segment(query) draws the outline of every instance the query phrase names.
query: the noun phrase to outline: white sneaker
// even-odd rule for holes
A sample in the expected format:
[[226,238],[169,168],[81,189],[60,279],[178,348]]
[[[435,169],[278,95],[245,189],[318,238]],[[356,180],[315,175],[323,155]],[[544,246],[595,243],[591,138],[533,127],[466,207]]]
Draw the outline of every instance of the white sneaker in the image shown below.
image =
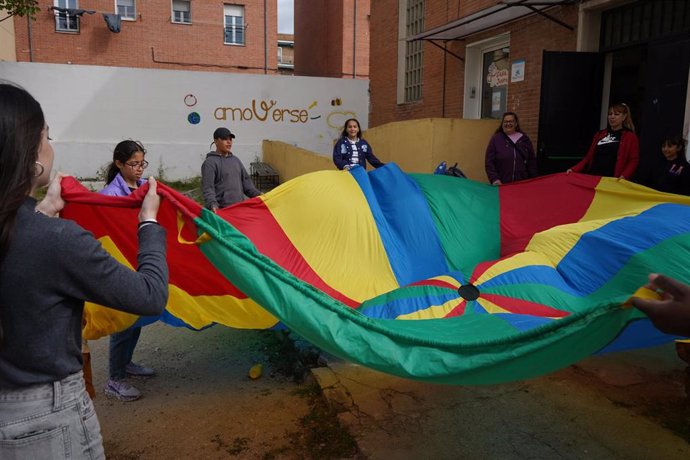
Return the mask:
[[139,399],[141,395],[140,391],[131,385],[125,380],[117,380],[109,379],[104,388],[105,395],[113,396],[117,398],[118,400],[126,402],[133,401]]
[[126,365],[126,373],[131,376],[140,377],[149,377],[154,375],[155,371],[151,368],[143,366],[133,362],[131,362]]

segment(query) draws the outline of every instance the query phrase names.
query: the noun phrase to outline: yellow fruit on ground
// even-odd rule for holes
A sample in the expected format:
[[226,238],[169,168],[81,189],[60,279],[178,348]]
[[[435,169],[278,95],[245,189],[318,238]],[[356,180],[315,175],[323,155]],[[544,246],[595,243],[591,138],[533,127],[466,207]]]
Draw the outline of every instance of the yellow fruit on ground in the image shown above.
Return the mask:
[[263,365],[259,363],[254,365],[250,368],[248,376],[252,379],[257,379],[261,377],[263,369]]

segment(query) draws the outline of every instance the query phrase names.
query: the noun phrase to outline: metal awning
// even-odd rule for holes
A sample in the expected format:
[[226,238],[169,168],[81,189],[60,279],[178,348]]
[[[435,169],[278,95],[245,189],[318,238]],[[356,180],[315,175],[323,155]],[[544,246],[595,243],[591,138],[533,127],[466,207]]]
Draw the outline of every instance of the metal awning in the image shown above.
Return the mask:
[[534,14],[539,14],[572,31],[573,27],[547,14],[544,10],[555,6],[571,4],[576,0],[502,0],[499,4],[432,29],[410,37],[406,41],[427,40],[431,41],[436,40],[458,40],[470,35]]

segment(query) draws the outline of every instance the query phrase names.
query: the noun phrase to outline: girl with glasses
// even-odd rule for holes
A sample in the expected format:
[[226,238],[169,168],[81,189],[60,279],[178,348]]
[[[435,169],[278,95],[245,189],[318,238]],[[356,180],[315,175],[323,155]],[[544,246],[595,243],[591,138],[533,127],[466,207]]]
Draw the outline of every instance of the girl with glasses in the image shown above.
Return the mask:
[[113,159],[107,169],[106,178],[107,186],[99,193],[112,196],[126,196],[143,184],[144,180],[142,178],[144,171],[149,163],[144,159],[146,151],[140,142],[132,140],[126,140],[117,144],[113,153]]
[[[153,369],[137,364],[132,361],[133,354],[141,333],[141,327],[132,327],[125,330],[111,335],[109,346],[109,378],[105,385],[104,390],[106,395],[113,396],[122,401],[134,401],[141,396],[140,391],[128,382],[127,376],[148,377],[155,375]],[[113,153],[113,159],[107,170],[107,186],[99,193],[112,196],[127,196],[144,183],[143,173],[148,164],[145,159],[146,150],[140,142],[132,140],[124,140],[117,144]]]

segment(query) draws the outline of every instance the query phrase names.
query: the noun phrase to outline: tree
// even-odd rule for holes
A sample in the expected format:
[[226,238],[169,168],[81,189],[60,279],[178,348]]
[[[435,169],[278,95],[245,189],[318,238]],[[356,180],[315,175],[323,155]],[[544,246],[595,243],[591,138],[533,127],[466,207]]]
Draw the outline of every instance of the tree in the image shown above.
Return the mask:
[[29,16],[31,19],[40,9],[38,6],[38,0],[0,0],[0,12],[6,11],[7,17],[0,19],[0,22],[14,16]]

